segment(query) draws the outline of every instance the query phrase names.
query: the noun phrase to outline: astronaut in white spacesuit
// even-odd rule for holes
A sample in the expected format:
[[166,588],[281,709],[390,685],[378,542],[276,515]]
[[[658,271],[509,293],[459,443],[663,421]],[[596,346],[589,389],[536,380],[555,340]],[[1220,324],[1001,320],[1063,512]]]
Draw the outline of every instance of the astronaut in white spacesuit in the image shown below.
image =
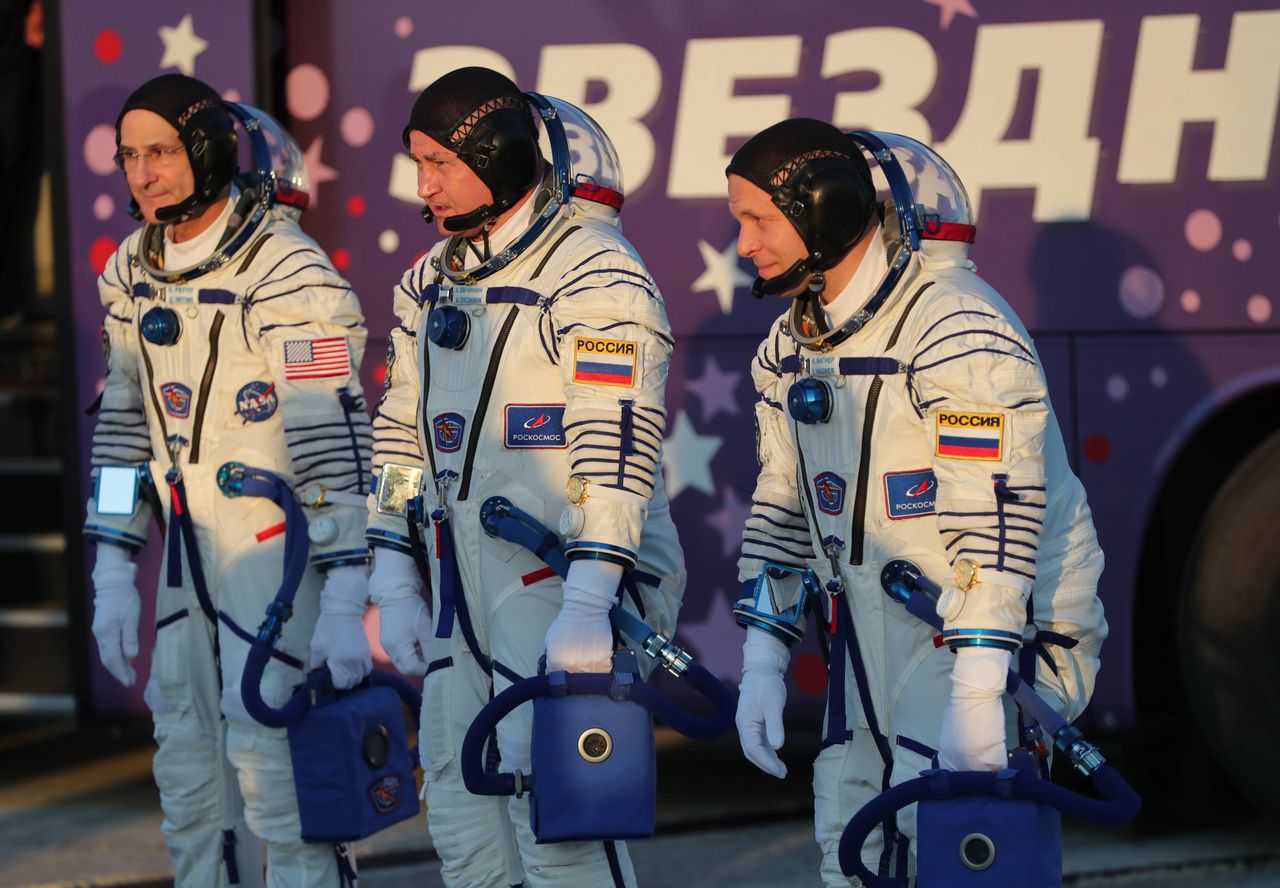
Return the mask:
[[[976,274],[966,255],[975,230],[964,188],[942,159],[918,142],[890,134],[846,134],[821,121],[796,118],[766,129],[739,148],[727,169],[730,210],[739,224],[738,252],[758,266],[755,294],[792,297],[753,361],[760,470],[738,569],[745,591],[735,610],[747,630],[737,722],[744,753],[758,767],[781,779],[787,772],[779,757],[789,646],[802,635],[808,603],[831,651],[824,745],[814,765],[815,823],[827,885],[847,885],[835,853],[844,824],[870,798],[930,767],[989,771],[1006,766],[1007,737],[1019,738],[1018,713],[1001,700],[1010,663],[1069,720],[1080,713],[1091,695],[1107,625],[1095,590],[1103,565],[1083,488],[1070,469],[1037,354],[1024,327],[1002,298]],[[937,607],[945,627],[941,640],[882,590],[879,571],[895,558],[910,561],[944,588]],[[867,840],[862,857],[873,873],[907,875],[915,832],[914,806]],[[796,571],[813,569],[819,589],[804,602]],[[881,205],[864,150],[876,159],[880,185],[892,195]]]
[[[197,80],[171,73],[149,81],[128,97],[117,121],[118,158],[143,224],[108,261],[98,284],[107,312],[102,333],[107,372],[91,453],[96,494],[89,501],[85,535],[97,545],[93,630],[104,666],[124,685],[133,684],[140,603],[130,556],[145,546],[152,517],[165,527],[165,553],[156,600],[156,642],[145,697],[155,721],[154,775],[161,794],[165,834],[180,885],[261,883],[261,845],[245,828],[267,844],[268,885],[336,886],[351,870],[332,847],[302,844],[286,731],[262,727],[248,716],[241,701],[240,680],[249,646],[282,579],[282,513],[267,499],[238,496],[229,482],[239,464],[267,469],[287,479],[306,508],[311,546],[310,562],[284,633],[261,682],[264,701],[278,707],[309,665],[328,664],[336,684],[349,688],[366,674],[372,663],[360,620],[366,604],[368,550],[363,538],[372,435],[357,374],[367,334],[357,296],[322,251],[296,224],[296,210],[307,205],[306,181],[297,145],[272,119],[246,106],[224,104],[215,91]],[[238,139],[232,114],[248,127],[256,172],[236,177]]]
[[[430,829],[447,884],[458,886],[590,886],[635,884],[623,843],[534,844],[526,799],[472,796],[464,788],[457,756],[466,729],[484,703],[520,678],[536,675],[545,649],[547,671],[608,672],[614,643],[607,614],[619,595],[657,631],[670,636],[684,590],[683,560],[662,482],[660,457],[666,418],[663,395],[673,340],[659,290],[616,220],[622,196],[614,148],[590,118],[572,105],[521,91],[505,76],[481,67],[449,72],[421,92],[402,137],[417,168],[424,215],[446,238],[405,274],[393,296],[400,325],[390,335],[386,392],[374,417],[374,465],[384,503],[404,470],[423,470],[425,539],[435,620],[431,625],[410,551],[418,534],[397,508],[371,509],[368,535],[375,561],[369,592],[381,611],[382,644],[400,671],[426,675],[421,739]],[[564,583],[531,552],[481,532],[479,508],[498,494],[563,536],[571,567]],[[503,768],[529,770],[531,707],[525,705],[499,723],[497,738]],[[539,125],[550,149],[539,148]]]

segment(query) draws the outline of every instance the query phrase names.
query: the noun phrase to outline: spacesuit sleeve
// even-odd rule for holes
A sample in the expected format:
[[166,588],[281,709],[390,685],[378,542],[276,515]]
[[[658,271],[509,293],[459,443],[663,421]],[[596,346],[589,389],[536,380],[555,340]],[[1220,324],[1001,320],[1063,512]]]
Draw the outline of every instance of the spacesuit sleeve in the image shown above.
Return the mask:
[[782,335],[777,326],[760,346],[752,365],[752,378],[760,397],[755,407],[757,459],[760,467],[752,499],[752,510],[745,527],[738,572],[740,582],[754,581],[767,561],[800,569],[814,557],[809,526],[804,514],[797,483],[798,456],[788,426],[784,403],[786,393],[780,392],[782,376],[780,368]]
[[1037,557],[1046,510],[1045,434],[1049,411],[1045,379],[1032,345],[996,308],[974,296],[948,294],[934,303],[919,325],[910,366],[912,399],[924,423],[938,485],[937,508],[938,529],[953,569],[963,559],[977,566],[976,583],[965,592],[953,591],[950,608],[940,605],[946,641],[954,645],[978,640],[1016,648],[1026,621],[1026,602],[1035,581]]
[[583,237],[565,244],[569,260],[553,288],[541,329],[543,347],[560,366],[566,405],[564,417],[571,474],[586,481],[588,493],[582,504],[582,530],[566,545],[569,559],[594,558],[633,567],[660,460],[667,416],[664,394],[673,342],[664,306],[656,284],[638,257],[621,242]]
[[[355,292],[334,270],[327,257],[310,241],[286,236],[272,239],[253,259],[253,270],[263,277],[248,289],[244,335],[261,353],[271,371],[282,413],[285,439],[291,460],[295,491],[308,501],[308,493],[319,488],[361,497],[368,493],[372,434],[358,375],[367,335],[362,312]],[[323,570],[343,564],[365,564],[369,555],[364,540],[365,509],[358,505],[328,501],[307,516],[313,519],[322,515],[336,520],[339,529],[332,541],[312,543],[311,564]]]
[[[137,360],[137,330],[132,292],[132,268],[129,262],[129,250],[134,240],[129,238],[108,263],[98,281],[101,300],[106,309],[102,332],[105,374],[101,403],[93,436],[91,459],[92,474],[95,480],[102,466],[138,466],[152,460],[152,444],[148,428]],[[87,539],[119,545],[135,552],[145,546],[151,510],[147,497],[140,495],[133,515],[100,515],[96,509],[96,499],[90,496],[84,532]]]
[[[422,294],[427,278],[427,262],[423,261],[408,270],[394,290],[393,305],[397,323],[388,336],[385,388],[373,421],[373,456],[374,488],[385,464],[390,463],[425,469],[424,454],[418,434],[417,414],[421,391],[416,334],[422,311]],[[368,513],[366,539],[371,547],[384,547],[411,554],[405,518],[398,514],[381,514],[371,499]]]

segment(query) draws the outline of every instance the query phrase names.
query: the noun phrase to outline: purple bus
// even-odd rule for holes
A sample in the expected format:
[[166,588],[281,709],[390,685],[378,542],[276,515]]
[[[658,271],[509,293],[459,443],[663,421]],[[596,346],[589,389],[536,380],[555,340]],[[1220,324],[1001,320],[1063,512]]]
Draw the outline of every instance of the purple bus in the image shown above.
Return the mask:
[[[1210,752],[1255,804],[1278,811],[1280,764],[1263,750],[1280,734],[1279,667],[1272,634],[1280,621],[1280,423],[1280,269],[1276,129],[1280,93],[1280,13],[1273,2],[1164,0],[1141,4],[1030,5],[1014,0],[913,0],[897,4],[654,0],[643,5],[571,0],[535,7],[510,0],[454,5],[443,15],[408,0],[369,4],[288,0],[271,20],[265,3],[140,2],[126,7],[67,0],[59,3],[61,288],[73,326],[65,339],[67,401],[66,459],[82,489],[64,494],[73,576],[83,576],[78,527],[91,418],[82,415],[101,379],[95,263],[130,230],[124,182],[101,161],[117,108],[132,86],[161,71],[182,69],[285,120],[306,154],[314,202],[303,223],[360,293],[370,328],[365,390],[377,393],[394,281],[435,238],[418,216],[412,169],[398,138],[414,95],[440,73],[462,64],[484,64],[589,111],[615,139],[626,179],[624,226],[661,285],[679,343],[668,392],[667,484],[691,574],[679,635],[714,672],[736,679],[741,637],[731,618],[736,552],[755,477],[749,357],[780,306],[750,298],[751,271],[735,254],[736,229],[724,206],[726,159],[749,135],[786,116],[817,116],[845,128],[897,131],[934,145],[964,179],[977,212],[977,270],[1007,298],[1034,333],[1075,470],[1085,484],[1108,566],[1101,581],[1110,632],[1088,721],[1097,732],[1144,740],[1143,764],[1173,782]],[[140,711],[140,692],[117,687],[98,665],[86,625],[85,591],[73,583],[69,605],[82,711]],[[812,638],[792,662],[795,715],[817,712],[826,676]]]

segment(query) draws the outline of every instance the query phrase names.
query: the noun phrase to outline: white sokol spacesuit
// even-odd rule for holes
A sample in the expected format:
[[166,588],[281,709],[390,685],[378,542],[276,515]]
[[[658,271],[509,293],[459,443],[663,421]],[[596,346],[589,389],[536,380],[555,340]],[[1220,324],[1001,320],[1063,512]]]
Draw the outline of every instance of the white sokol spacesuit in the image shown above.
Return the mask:
[[[818,622],[830,645],[832,663],[822,749],[814,768],[815,822],[827,885],[849,885],[837,862],[838,839],[849,818],[879,793],[936,766],[956,655],[882,588],[880,571],[890,560],[906,559],[945,588],[938,607],[948,645],[961,638],[1021,649],[1013,663],[1068,721],[1080,714],[1091,696],[1106,626],[1095,590],[1103,564],[1082,486],[1072,472],[1031,337],[1005,301],[975,273],[966,251],[973,230],[963,189],[942,161],[917,142],[877,133],[915,180],[918,220],[912,253],[894,202],[886,201],[867,236],[874,238],[851,282],[825,308],[826,335],[819,335],[801,300],[775,323],[753,361],[760,470],[739,564],[739,580],[754,584],[766,564],[813,569],[822,588]],[[867,841],[862,856],[869,869],[887,875],[906,875],[915,835],[914,805]],[[951,182],[941,211],[923,185]],[[748,616],[770,607],[748,596],[739,606]],[[1006,703],[1009,735],[1017,738],[1016,712]]]
[[[259,206],[261,177],[234,191],[223,217],[209,231],[207,251],[166,241],[163,226],[147,225],[123,243],[98,280],[107,315],[102,333],[108,369],[92,448],[95,477],[107,466],[140,466],[143,492],[131,514],[104,514],[91,498],[84,535],[99,544],[99,567],[108,545],[136,551],[145,545],[152,517],[165,527],[165,554],[156,596],[156,641],[145,699],[153,714],[158,747],[153,767],[164,811],[163,829],[181,885],[260,884],[262,854],[244,825],[268,844],[268,885],[336,886],[349,869],[330,846],[302,844],[286,731],[261,726],[244,711],[239,685],[249,647],[280,584],[283,564],[282,512],[267,499],[224,494],[218,471],[232,461],[269,470],[288,480],[309,509],[311,561],[261,685],[263,700],[279,707],[304,675],[326,571],[359,568],[357,598],[363,602],[364,530],[371,432],[357,375],[367,334],[356,294],[284,207]],[[269,117],[239,105],[275,136],[277,146],[297,148]],[[184,276],[166,271],[180,255],[199,260],[202,270]],[[108,662],[109,633],[94,623]],[[195,552],[183,535],[184,520],[194,529]],[[97,604],[100,617],[108,611],[101,582]],[[224,231],[233,247],[218,253]],[[265,209],[256,226],[245,219]]]
[[[558,209],[545,205],[555,170],[539,191],[486,240],[495,262],[468,265],[474,243],[457,236],[439,245],[405,274],[393,297],[399,326],[390,333],[387,389],[375,416],[374,473],[381,479],[392,465],[422,468],[434,620],[429,649],[420,738],[430,830],[450,886],[591,886],[635,884],[630,862],[622,842],[536,844],[529,825],[529,801],[468,794],[457,757],[466,730],[483,705],[515,681],[537,674],[548,628],[562,610],[562,581],[530,551],[482,532],[479,515],[486,499],[498,495],[565,537],[570,558],[604,555],[632,568],[635,594],[624,595],[623,605],[669,638],[684,590],[683,558],[661,481],[660,454],[665,425],[664,390],[673,342],[660,293],[639,256],[620,231],[614,208],[578,195]],[[372,509],[368,537],[376,557],[370,592],[387,615],[380,570],[387,550],[411,550],[405,517]],[[532,706],[525,704],[498,724],[497,743],[503,769],[529,771]],[[583,139],[590,137],[612,159],[614,151],[589,118],[568,104],[556,103],[559,123],[576,131],[575,149],[586,153]],[[594,197],[619,202],[613,182],[593,169]],[[449,546],[456,554],[462,589],[452,589],[441,554]]]

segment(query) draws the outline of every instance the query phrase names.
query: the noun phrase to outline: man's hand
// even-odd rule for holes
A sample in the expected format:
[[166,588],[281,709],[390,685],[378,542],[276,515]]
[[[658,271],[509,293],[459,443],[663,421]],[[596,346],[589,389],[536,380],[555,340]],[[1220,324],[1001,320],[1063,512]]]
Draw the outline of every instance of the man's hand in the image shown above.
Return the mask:
[[380,642],[396,669],[403,674],[421,676],[426,674],[432,634],[431,620],[422,596],[422,583],[412,556],[384,547],[376,547],[374,551],[374,567],[369,582],[369,594],[380,611]]
[[125,687],[132,686],[136,679],[136,673],[130,662],[139,653],[138,630],[141,607],[140,597],[135,585],[137,566],[133,564],[126,549],[103,542],[97,546],[97,554],[92,576],[95,592],[92,632],[97,642],[101,661],[110,674]]
[[952,689],[949,705],[944,712],[939,743],[939,762],[942,768],[961,771],[992,771],[1007,767],[1005,716],[1002,702],[1011,656],[1010,651],[986,647],[964,647],[956,651],[952,674]]
[[335,567],[328,571],[320,598],[320,612],[310,644],[310,665],[313,669],[323,663],[328,666],[335,687],[347,690],[361,681],[372,669],[372,659],[363,621],[368,599],[366,569],[362,566],[347,565]]
[[780,640],[759,629],[749,627],[743,649],[743,673],[740,685],[736,721],[740,741],[745,757],[760,769],[780,779],[785,778],[788,769],[775,753],[784,744],[783,710],[786,699],[786,689],[783,677],[789,661],[789,650]]
[[571,562],[563,589],[563,602],[560,612],[548,628],[545,638],[548,672],[558,671],[594,673],[608,672],[612,670],[613,634],[608,614],[617,601],[616,593],[622,574],[622,567],[605,561],[580,559]]

